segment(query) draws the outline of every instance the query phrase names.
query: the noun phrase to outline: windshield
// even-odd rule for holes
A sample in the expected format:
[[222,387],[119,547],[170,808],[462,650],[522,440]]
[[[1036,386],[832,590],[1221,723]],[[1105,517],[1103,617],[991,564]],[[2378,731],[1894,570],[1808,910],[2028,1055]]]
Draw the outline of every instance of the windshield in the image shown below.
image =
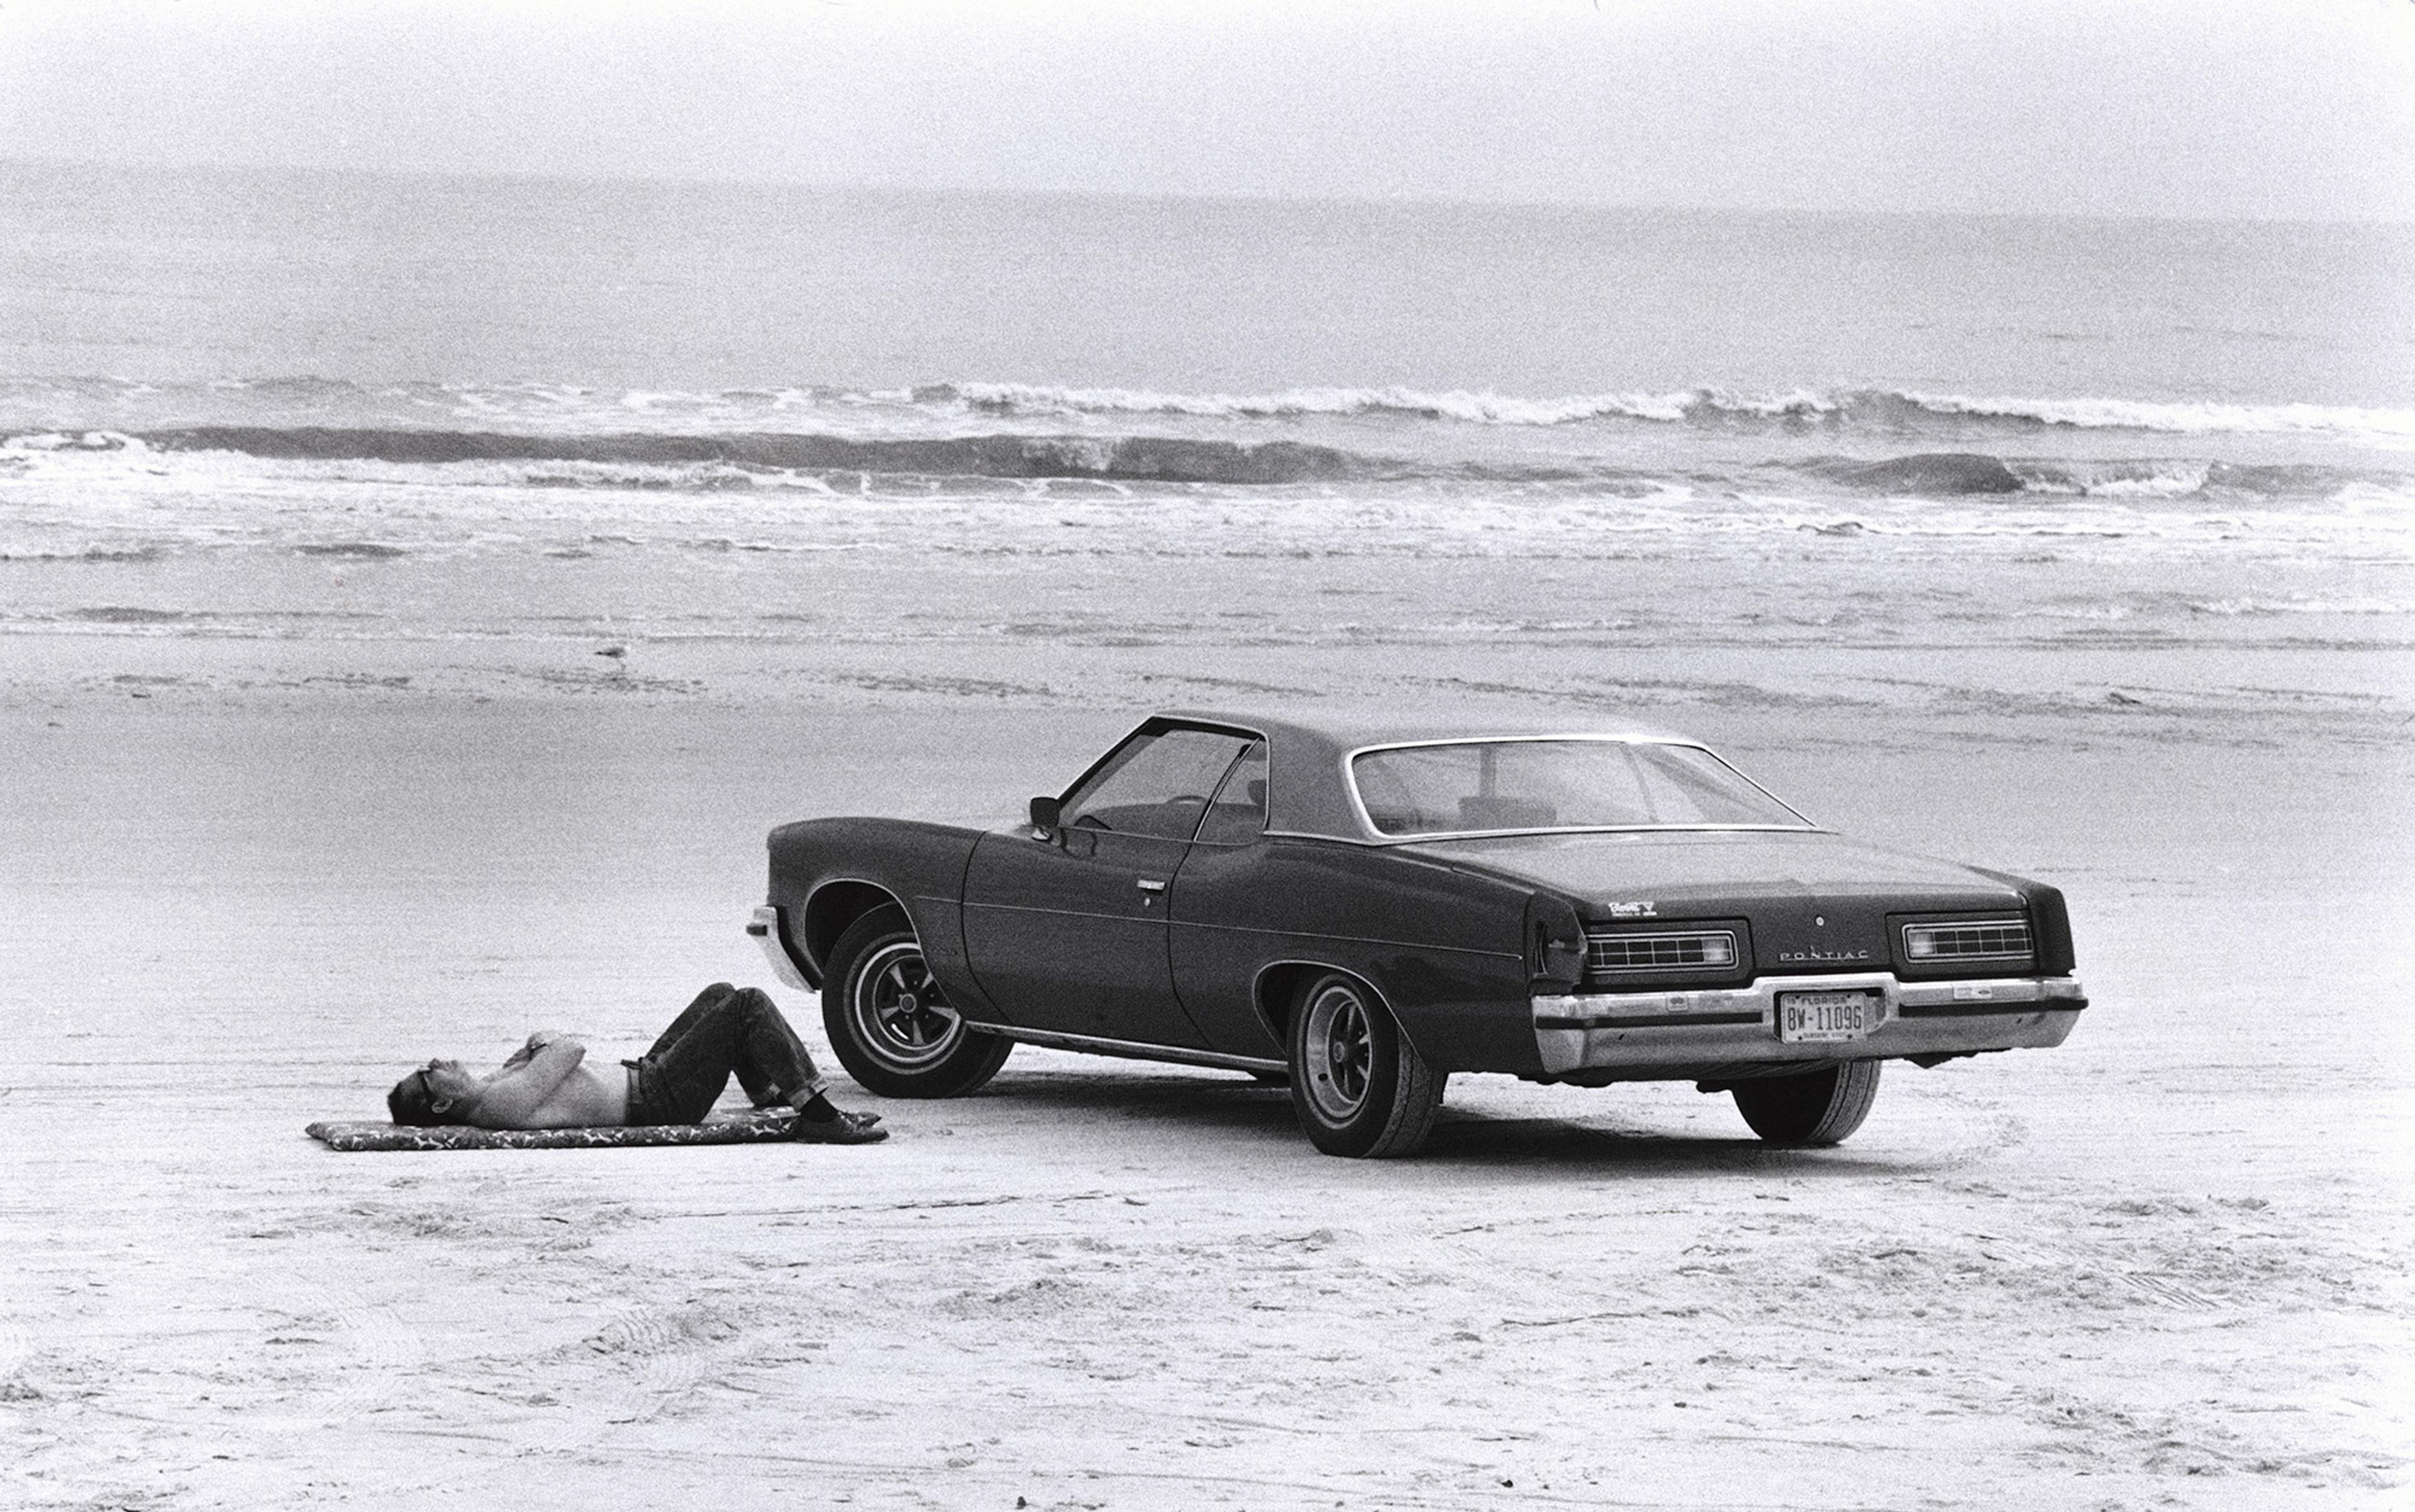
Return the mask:
[[1360,754],[1351,763],[1351,777],[1369,819],[1380,833],[1395,836],[1562,829],[1736,826],[1809,828],[1808,823],[1700,747],[1643,741],[1563,739],[1444,743],[1383,749]]

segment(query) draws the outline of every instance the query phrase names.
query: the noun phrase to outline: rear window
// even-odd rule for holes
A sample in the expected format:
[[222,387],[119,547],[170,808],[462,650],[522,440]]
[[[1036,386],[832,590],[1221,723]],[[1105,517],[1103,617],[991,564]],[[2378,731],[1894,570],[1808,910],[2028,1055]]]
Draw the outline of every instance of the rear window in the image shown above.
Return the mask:
[[1461,742],[1392,748],[1360,754],[1351,763],[1351,778],[1371,823],[1387,836],[1567,829],[1741,826],[1810,828],[1808,822],[1701,747],[1646,741],[1545,740]]

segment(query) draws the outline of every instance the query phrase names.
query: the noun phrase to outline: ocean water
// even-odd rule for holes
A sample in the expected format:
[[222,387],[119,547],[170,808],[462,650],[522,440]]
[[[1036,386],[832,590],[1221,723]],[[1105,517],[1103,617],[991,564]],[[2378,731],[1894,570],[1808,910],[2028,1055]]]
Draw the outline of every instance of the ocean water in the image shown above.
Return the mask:
[[1166,636],[1213,642],[1785,643],[2232,642],[2405,649],[2415,629],[2415,228],[1156,201],[0,165],[0,634],[303,638]]

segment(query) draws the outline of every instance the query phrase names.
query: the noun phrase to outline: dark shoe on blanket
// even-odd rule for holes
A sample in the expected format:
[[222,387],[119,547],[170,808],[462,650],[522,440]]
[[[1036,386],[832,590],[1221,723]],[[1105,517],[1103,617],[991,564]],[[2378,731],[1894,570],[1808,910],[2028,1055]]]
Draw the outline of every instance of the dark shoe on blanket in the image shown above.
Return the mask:
[[888,1130],[875,1127],[877,1115],[861,1115],[841,1112],[832,1119],[821,1120],[801,1117],[793,1123],[790,1137],[797,1142],[842,1145],[856,1145],[882,1142],[888,1137]]
[[[877,1112],[865,1113],[847,1113],[840,1110],[827,1100],[826,1096],[818,1095],[795,1110],[802,1118],[812,1121],[826,1122],[833,1118],[851,1117],[867,1126],[880,1124],[882,1115]],[[782,1106],[774,1102],[757,1104],[758,1110]]]

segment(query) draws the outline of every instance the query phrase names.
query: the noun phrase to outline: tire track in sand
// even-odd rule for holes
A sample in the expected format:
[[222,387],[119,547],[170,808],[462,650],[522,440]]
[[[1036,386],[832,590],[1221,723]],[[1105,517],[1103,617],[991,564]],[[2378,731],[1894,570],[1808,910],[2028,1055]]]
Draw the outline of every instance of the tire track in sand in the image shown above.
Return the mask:
[[[31,1383],[20,1378],[32,1354],[31,1334],[14,1312],[0,1311],[0,1411],[38,1401],[43,1394]],[[20,1505],[32,1505],[38,1492],[45,1489],[20,1461],[17,1452],[0,1457],[0,1486],[14,1484],[20,1488]],[[19,1277],[8,1277],[7,1295],[25,1297],[29,1290]],[[20,1447],[28,1441],[15,1440]]]
[[2124,1287],[2152,1305],[2174,1310],[2201,1311],[2227,1310],[2230,1304],[2181,1283],[2166,1271],[2141,1266],[2086,1250],[2037,1240],[2023,1240],[1980,1232],[1972,1236],[1974,1252],[1992,1263],[2013,1262],[2029,1268],[2032,1274],[2058,1274],[2073,1277],[2099,1277]]
[[425,1345],[391,1308],[371,1303],[357,1293],[314,1282],[293,1281],[283,1289],[290,1301],[285,1316],[297,1325],[324,1316],[331,1324],[332,1341],[338,1351],[338,1361],[321,1374],[329,1384],[312,1391],[294,1415],[297,1420],[332,1426],[384,1408],[403,1380],[425,1361]]
[[590,1446],[616,1426],[650,1421],[707,1380],[710,1374],[704,1347],[735,1337],[737,1330],[717,1315],[694,1309],[672,1310],[639,1302],[608,1303],[605,1325],[584,1340],[584,1349],[626,1370],[615,1371],[610,1385],[581,1392],[569,1410],[553,1420],[553,1431],[535,1434],[527,1443],[534,1450],[569,1451]]
[[[0,1311],[0,1402],[16,1400],[30,1388],[18,1384],[17,1379],[31,1355],[31,1336],[14,1313]],[[24,1295],[23,1287],[12,1284],[9,1289],[13,1295]]]

